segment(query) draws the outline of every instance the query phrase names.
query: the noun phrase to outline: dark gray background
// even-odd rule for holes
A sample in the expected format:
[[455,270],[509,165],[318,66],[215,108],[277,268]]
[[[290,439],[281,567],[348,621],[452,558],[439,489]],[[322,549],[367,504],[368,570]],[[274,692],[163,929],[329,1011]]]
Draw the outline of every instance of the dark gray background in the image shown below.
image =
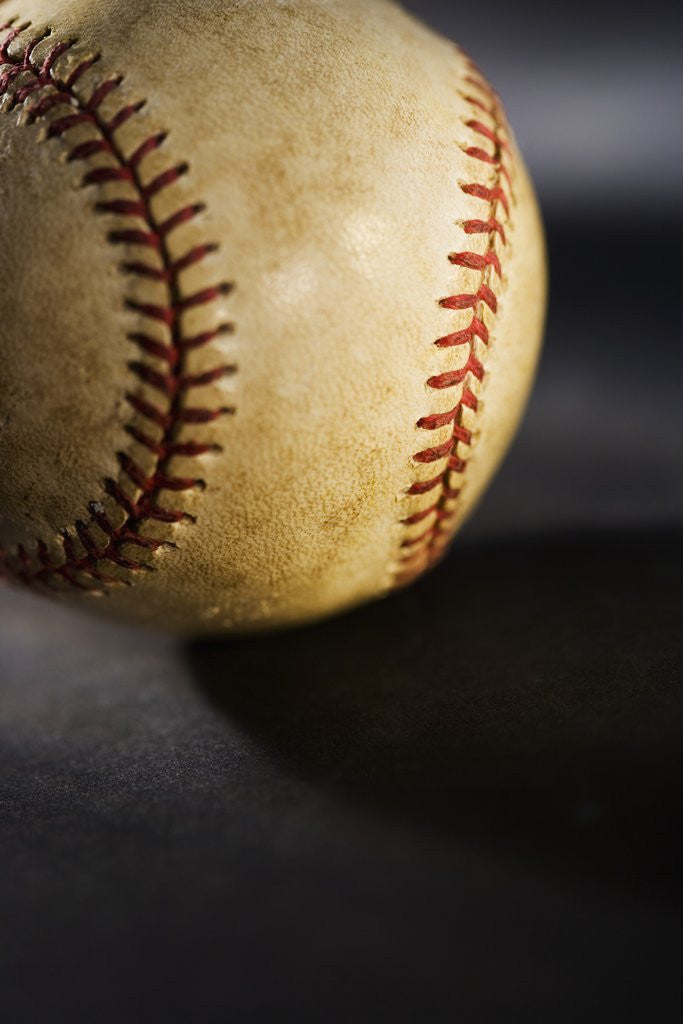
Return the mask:
[[409,4],[468,48],[501,91],[540,190],[548,227],[552,274],[547,346],[524,428],[498,479],[446,563],[398,597],[317,627],[272,638],[192,645],[105,624],[9,590],[0,593],[2,836],[0,887],[2,941],[0,1002],[11,1021],[185,1022],[189,1020],[404,1021],[681,1021],[682,795],[681,589],[682,421],[678,275],[682,169],[680,24],[675,5],[488,3]]

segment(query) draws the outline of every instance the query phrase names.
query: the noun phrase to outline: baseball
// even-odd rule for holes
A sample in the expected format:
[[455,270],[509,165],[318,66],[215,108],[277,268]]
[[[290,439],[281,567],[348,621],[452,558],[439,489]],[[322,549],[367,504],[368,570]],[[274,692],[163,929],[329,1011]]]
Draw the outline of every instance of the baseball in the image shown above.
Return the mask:
[[300,623],[337,612],[410,583],[439,559],[491,478],[516,429],[535,369],[545,304],[544,244],[534,193],[497,94],[470,57],[387,0],[0,0],[0,466],[0,573],[7,581],[133,620],[190,633],[264,629]]

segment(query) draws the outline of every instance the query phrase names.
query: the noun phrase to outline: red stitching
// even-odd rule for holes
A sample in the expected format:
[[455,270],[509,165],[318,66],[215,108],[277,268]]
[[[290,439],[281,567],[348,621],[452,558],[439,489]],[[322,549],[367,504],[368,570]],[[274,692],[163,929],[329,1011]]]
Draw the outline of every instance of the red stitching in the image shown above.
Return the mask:
[[97,203],[95,207],[96,212],[111,213],[123,216],[138,217],[144,220],[147,215],[147,211],[145,203],[139,200],[134,201],[130,200],[117,199],[110,201]]
[[459,385],[465,381],[470,373],[478,380],[482,380],[484,376],[484,369],[482,364],[472,352],[469,357],[467,362],[463,368],[452,371],[449,371],[429,378],[427,382],[428,386],[434,389],[444,389]]
[[107,124],[102,125],[108,134],[112,135],[145,106],[145,100],[122,107],[118,112]]
[[170,429],[171,423],[171,416],[148,401],[139,395],[128,393],[125,398],[128,402],[137,413],[160,427],[166,432]]
[[490,204],[499,201],[509,216],[509,208],[508,197],[504,189],[499,186],[491,188],[478,183],[473,183],[461,186],[462,191],[470,195],[484,200]]
[[121,264],[121,269],[126,273],[158,281],[167,283],[171,281],[173,276],[169,269],[163,268],[157,268],[142,262],[125,262]]
[[144,317],[164,324],[170,328],[172,328],[176,325],[180,310],[173,306],[160,306],[149,303],[142,303],[131,299],[125,300],[128,308]]
[[139,443],[161,458],[166,454],[186,456],[197,456],[211,451],[216,452],[222,450],[218,444],[208,444],[194,441],[186,442],[175,442],[164,445],[150,437],[136,427],[129,425],[124,429]]
[[476,309],[481,303],[485,303],[495,313],[497,309],[497,299],[491,288],[484,284],[482,284],[476,293],[469,293],[451,296],[441,299],[439,303],[443,308],[455,310],[460,310],[470,308]]
[[158,233],[136,229],[122,229],[109,232],[108,239],[112,244],[123,244],[138,245],[152,248],[159,251],[161,247],[161,242]]
[[178,227],[192,219],[205,209],[204,203],[197,203],[185,207],[174,214],[160,224],[157,229],[160,236],[165,237]]
[[40,69],[42,78],[50,75],[57,59],[69,50],[76,44],[74,39],[58,43],[50,49]]
[[43,116],[56,106],[61,105],[66,105],[71,106],[71,101],[70,97],[58,93],[46,96],[33,106],[28,114],[28,119],[31,124],[39,117]]
[[[101,567],[109,561],[128,572],[149,571],[149,564],[121,553],[126,543],[151,552],[170,543],[139,533],[147,520],[170,523],[193,522],[195,518],[181,510],[161,506],[161,494],[206,487],[201,477],[175,475],[171,461],[174,457],[196,457],[220,448],[199,439],[181,440],[177,435],[185,423],[206,424],[234,411],[231,407],[209,408],[186,405],[190,390],[205,386],[234,371],[235,366],[219,366],[199,374],[185,372],[185,352],[208,343],[231,326],[226,324],[198,335],[185,337],[182,330],[183,311],[215,301],[231,289],[224,282],[184,296],[180,289],[179,274],[217,249],[213,244],[198,245],[174,261],[167,247],[168,234],[203,211],[204,204],[185,205],[162,222],[156,221],[150,201],[189,171],[186,162],[172,166],[144,186],[138,174],[146,156],[164,144],[166,133],[151,135],[127,159],[115,140],[115,132],[141,109],[145,101],[124,105],[107,123],[98,113],[103,103],[121,84],[122,76],[110,77],[96,85],[88,99],[82,100],[74,88],[100,59],[98,54],[83,59],[63,80],[54,72],[57,59],[73,47],[75,40],[54,44],[40,66],[32,61],[34,50],[50,33],[29,40],[19,55],[11,55],[8,48],[30,24],[0,26],[7,33],[0,45],[0,65],[7,65],[0,77],[0,98],[8,93],[21,74],[32,75],[32,81],[12,90],[10,104],[19,105],[35,94],[38,98],[28,111],[28,122],[39,121],[62,104],[71,110],[47,124],[47,138],[62,138],[79,125],[91,124],[100,136],[72,147],[66,157],[73,162],[106,153],[116,164],[112,167],[93,167],[83,175],[83,187],[123,180],[134,188],[138,198],[109,200],[97,203],[96,211],[115,217],[138,218],[144,226],[114,228],[107,237],[112,244],[140,245],[154,250],[160,261],[159,269],[139,261],[123,263],[125,272],[164,282],[168,290],[168,303],[164,306],[128,299],[127,306],[145,318],[165,323],[172,338],[167,345],[140,331],[127,336],[147,355],[163,359],[169,371],[164,374],[141,362],[131,364],[131,370],[145,384],[164,393],[170,405],[163,410],[138,393],[125,396],[134,413],[161,429],[162,436],[154,438],[133,423],[126,428],[131,439],[154,456],[154,467],[147,472],[130,452],[117,453],[123,481],[104,479],[103,490],[126,515],[123,524],[114,527],[100,502],[89,503],[90,520],[79,520],[61,534],[62,561],[52,557],[45,542],[38,538],[34,557],[20,544],[13,553],[0,550],[0,574],[29,583],[52,586],[59,581],[79,589],[100,592],[111,584],[131,582],[107,576]],[[91,532],[97,526],[105,538],[100,544]],[[135,499],[124,482],[129,481],[140,494]]]
[[[417,429],[430,431],[450,427],[448,438],[442,443],[424,448],[413,455],[413,460],[420,465],[446,461],[441,471],[428,479],[413,482],[406,492],[409,496],[433,494],[434,498],[427,507],[409,515],[402,520],[403,527],[412,527],[424,522],[427,527],[417,535],[403,538],[395,584],[400,585],[409,582],[442,555],[455,530],[457,513],[448,503],[459,497],[462,488],[451,479],[452,474],[463,475],[468,463],[458,452],[458,445],[472,445],[472,433],[463,423],[463,410],[478,411],[479,403],[467,381],[484,379],[484,367],[475,350],[477,339],[488,347],[490,334],[482,316],[485,306],[495,315],[499,302],[492,286],[493,278],[500,279],[502,274],[501,262],[494,246],[496,238],[506,245],[505,228],[496,215],[498,205],[509,218],[511,194],[510,174],[503,160],[511,151],[502,133],[506,131],[506,121],[500,102],[492,89],[470,64],[474,73],[465,76],[465,81],[483,95],[483,99],[469,93],[463,97],[476,115],[465,122],[469,129],[493,145],[492,151],[478,145],[465,147],[467,155],[494,168],[497,180],[492,185],[476,181],[459,185],[464,194],[488,203],[486,218],[464,220],[463,229],[467,235],[488,235],[488,246],[485,253],[477,253],[469,250],[451,253],[448,257],[450,264],[480,274],[480,282],[474,290],[455,294],[438,300],[443,310],[472,310],[472,317],[468,326],[440,337],[434,343],[439,348],[467,347],[469,356],[462,367],[431,376],[425,383],[435,391],[462,386],[462,395],[448,411],[427,414],[417,421]],[[480,119],[479,110],[491,118],[493,125],[489,126]]]
[[[67,160],[71,162],[83,159],[87,159],[99,153],[112,154],[111,146],[106,139],[89,140],[89,141],[72,148],[68,155]],[[121,169],[117,169],[119,173],[114,175],[114,169],[104,168],[98,168],[90,173],[83,181],[83,185],[107,182],[113,180],[125,180],[132,181],[132,176],[128,175],[124,176]]]
[[496,218],[491,218],[485,221],[481,220],[469,220],[464,222],[463,227],[467,234],[490,233],[498,233],[505,244],[506,237],[503,225]]
[[474,119],[466,122],[467,126],[477,133],[483,136],[493,143],[498,151],[510,149],[507,142],[501,138],[497,132],[490,129],[480,121]]
[[14,40],[24,29],[28,27],[28,24],[13,27],[13,20],[0,26],[0,31],[7,31],[7,35],[0,46],[0,59],[4,64],[8,57],[8,53],[9,47]]
[[123,80],[123,76],[116,76],[116,77],[103,81],[94,91],[91,96],[86,105],[88,110],[93,111],[97,109],[106,99],[112,92],[120,86]]
[[176,274],[197,262],[201,261],[207,255],[216,251],[218,247],[214,244],[209,243],[195,247],[184,256],[177,260],[171,267],[171,271]]
[[71,91],[84,73],[94,66],[100,59],[100,54],[96,54],[84,60],[78,65],[74,69],[67,78],[64,83],[64,87],[69,91]]
[[149,198],[155,195],[160,191],[175,182],[189,170],[189,164],[185,163],[172,167],[161,173],[148,184],[144,189],[145,196]]
[[186,407],[178,411],[177,416],[180,422],[187,423],[204,424],[212,422],[222,416],[234,413],[234,408],[230,407],[224,407],[214,410],[202,407],[190,408]]
[[[167,138],[167,132],[161,132],[146,139],[132,154],[126,162],[131,169],[137,169],[145,157],[160,147]],[[140,190],[144,192],[144,187]]]
[[466,268],[480,270],[485,270],[487,265],[492,265],[499,278],[502,273],[499,258],[495,252],[490,250],[483,255],[471,252],[452,253],[449,257],[449,260],[452,264],[461,266]]
[[489,332],[482,320],[474,314],[473,316],[470,325],[466,328],[438,339],[434,344],[438,347],[451,347],[463,344],[471,345],[474,337],[477,336],[486,344],[488,344],[489,338]]
[[128,339],[139,346],[144,352],[157,358],[165,360],[171,366],[175,366],[180,354],[178,349],[157,340],[143,333],[128,333]]
[[215,330],[201,333],[187,338],[181,339],[180,344],[180,348],[184,351],[186,351],[204,346],[212,342],[220,334],[231,333],[233,329],[231,324],[227,323],[221,325]]
[[[129,362],[128,368],[145,383],[169,397],[175,395],[180,391],[208,385],[236,371],[235,367],[230,365],[221,365],[199,374],[175,374],[171,372],[164,374],[146,364],[137,362]],[[174,366],[178,364],[174,361]]]
[[35,91],[41,87],[35,82],[31,82],[19,89],[10,105],[10,110],[21,104]]
[[438,508],[438,504],[433,504],[424,510],[413,514],[403,519],[402,522],[405,525],[415,525],[423,521],[433,513]]

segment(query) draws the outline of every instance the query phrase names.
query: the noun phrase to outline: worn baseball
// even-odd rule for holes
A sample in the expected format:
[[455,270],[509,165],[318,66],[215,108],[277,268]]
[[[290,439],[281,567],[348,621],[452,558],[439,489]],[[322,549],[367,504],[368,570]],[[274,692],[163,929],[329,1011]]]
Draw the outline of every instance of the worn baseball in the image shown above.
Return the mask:
[[499,98],[470,57],[386,0],[0,0],[0,573],[10,581],[136,620],[188,632],[260,629],[304,622],[385,594],[414,579],[439,559],[486,486],[518,424],[536,364],[545,300],[544,248],[536,201]]

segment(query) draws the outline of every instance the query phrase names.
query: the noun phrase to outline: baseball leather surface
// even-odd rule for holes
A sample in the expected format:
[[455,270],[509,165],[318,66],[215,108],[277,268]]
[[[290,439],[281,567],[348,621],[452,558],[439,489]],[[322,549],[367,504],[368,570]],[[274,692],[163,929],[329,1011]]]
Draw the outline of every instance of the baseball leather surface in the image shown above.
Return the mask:
[[127,617],[189,632],[263,628],[311,620],[379,595],[412,580],[437,560],[489,481],[516,428],[536,365],[545,299],[544,249],[538,213],[528,178],[496,95],[468,58],[388,1],[369,0],[0,0],[0,352],[0,573],[10,580]]

